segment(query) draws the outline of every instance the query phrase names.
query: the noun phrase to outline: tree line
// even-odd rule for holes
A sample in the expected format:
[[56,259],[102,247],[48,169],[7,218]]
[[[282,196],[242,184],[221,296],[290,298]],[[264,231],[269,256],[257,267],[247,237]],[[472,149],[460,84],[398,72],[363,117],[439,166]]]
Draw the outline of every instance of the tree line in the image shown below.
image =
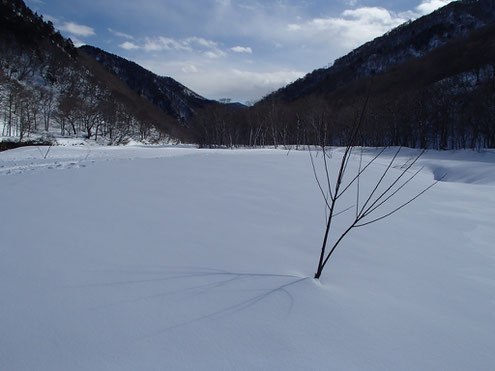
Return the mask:
[[371,78],[355,84],[344,92],[340,91],[329,94],[315,94],[291,101],[271,96],[249,108],[239,109],[223,103],[207,107],[197,114],[193,122],[198,143],[204,146],[246,146],[253,147],[274,146],[295,147],[307,145],[345,145],[350,131],[357,119],[366,96],[366,85],[371,85],[367,109],[356,140],[356,145],[371,146],[402,146],[431,149],[495,148],[495,91],[494,64],[485,66],[447,78],[428,85],[402,91],[382,89],[375,93]]

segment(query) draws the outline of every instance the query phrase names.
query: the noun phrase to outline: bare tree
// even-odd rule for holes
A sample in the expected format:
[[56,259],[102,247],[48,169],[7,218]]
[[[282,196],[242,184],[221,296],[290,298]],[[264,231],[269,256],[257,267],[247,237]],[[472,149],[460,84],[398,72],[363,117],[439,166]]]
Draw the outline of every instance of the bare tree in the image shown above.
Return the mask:
[[[61,134],[64,135],[66,130],[69,135],[72,128],[72,134],[77,136],[77,124],[79,120],[80,114],[79,106],[82,104],[80,99],[75,95],[64,95],[59,99],[56,115],[61,127]],[[67,124],[70,124],[70,128],[67,128]]]
[[53,90],[41,87],[36,91],[38,91],[43,121],[44,126],[44,130],[48,132],[50,128],[50,120],[53,113],[55,109],[55,103],[56,103]]
[[[325,202],[325,206],[328,211],[326,227],[317,268],[314,278],[319,279],[323,270],[332,254],[342,241],[353,229],[363,227],[389,217],[419,197],[442,179],[436,181],[413,196],[401,201],[390,208],[391,201],[419,174],[422,168],[413,171],[413,167],[423,154],[424,150],[414,157],[398,165],[398,156],[402,147],[397,148],[378,179],[366,194],[362,193],[361,179],[363,175],[377,159],[383,155],[387,147],[383,147],[377,154],[363,165],[362,148],[360,152],[358,169],[355,173],[348,175],[348,168],[351,157],[357,150],[357,139],[360,132],[367,103],[367,98],[357,122],[353,127],[341,158],[335,178],[331,176],[330,162],[333,161],[332,154],[328,152],[324,143],[321,147],[323,167],[323,183],[318,174],[313,153],[309,150],[314,175]],[[344,229],[335,234],[333,243],[327,247],[329,235],[334,231],[334,221],[337,216],[354,209],[354,215]],[[341,204],[342,197],[355,190],[354,199],[355,205],[337,211],[337,207]],[[398,173],[391,174],[391,169],[399,169]]]

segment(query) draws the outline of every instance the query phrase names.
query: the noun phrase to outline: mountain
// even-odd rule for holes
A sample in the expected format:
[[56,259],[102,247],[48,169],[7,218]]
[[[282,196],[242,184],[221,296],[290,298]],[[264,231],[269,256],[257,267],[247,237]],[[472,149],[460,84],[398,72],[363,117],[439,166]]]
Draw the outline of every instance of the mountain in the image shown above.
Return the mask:
[[[22,0],[0,0],[0,125],[1,137],[15,138],[19,141],[40,136],[86,136],[87,138],[102,139],[111,144],[121,143],[131,139],[151,141],[162,140],[190,140],[190,134],[181,128],[176,117],[163,111],[145,98],[137,94],[116,76],[108,71],[90,55],[75,48],[70,39],[64,39],[54,28],[52,22],[45,22],[42,17],[30,10]],[[176,85],[177,89],[188,90]]]
[[113,54],[104,51],[98,48],[86,45],[78,49],[95,58],[108,71],[114,74],[130,88],[139,95],[147,99],[166,113],[174,117],[185,124],[194,114],[197,109],[203,108],[212,102],[194,92],[170,77],[159,76],[130,61]]
[[[316,70],[295,82],[267,96],[250,109],[242,124],[242,141],[249,145],[298,145],[302,144],[345,145],[351,128],[361,121],[357,144],[372,146],[395,145],[440,149],[477,148],[495,147],[495,10],[495,0],[462,0],[450,4],[412,22],[408,22],[360,47],[338,60],[329,68]],[[230,130],[235,133],[240,128],[234,125]]]
[[[409,21],[387,33],[359,47],[348,54],[336,60],[332,66],[328,68],[315,70],[293,83],[268,96],[290,101],[305,96],[315,93],[328,93],[355,80],[383,73],[393,67],[412,59],[424,57],[434,50],[458,39],[464,39],[472,32],[495,21],[495,0],[464,0],[453,2],[433,12],[414,21]],[[441,69],[442,65],[432,66]]]
[[132,62],[90,46],[76,49],[70,40],[65,39],[47,22],[27,8],[21,0],[0,0],[0,127],[2,136],[23,138],[56,130],[62,135],[84,135],[88,138],[103,138],[109,143],[120,143],[132,139],[152,141],[171,139],[196,142],[203,146],[268,145],[345,145],[351,129],[358,122],[362,123],[356,144],[371,146],[395,145],[442,149],[495,147],[495,0],[464,0],[453,2],[429,15],[404,24],[335,61],[330,68],[315,70],[299,80],[269,95],[249,109],[235,104],[224,104],[203,98],[169,77],[160,77]]

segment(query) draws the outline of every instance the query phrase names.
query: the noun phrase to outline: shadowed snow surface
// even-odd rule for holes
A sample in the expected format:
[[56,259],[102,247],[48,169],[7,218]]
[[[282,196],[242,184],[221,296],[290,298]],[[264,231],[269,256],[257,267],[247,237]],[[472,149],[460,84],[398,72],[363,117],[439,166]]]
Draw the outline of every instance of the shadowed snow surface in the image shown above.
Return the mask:
[[[495,227],[495,152],[428,152],[417,163],[425,168],[401,194],[402,202],[447,173],[443,179],[419,199],[390,218],[352,232],[328,262],[320,282],[313,280],[325,225],[325,210],[313,176],[308,152],[273,150],[201,150],[184,147],[52,147],[44,160],[45,147],[22,148],[0,153],[0,370],[442,370],[493,370],[495,363]],[[393,148],[374,164],[361,182],[362,193],[370,189],[393,154]],[[355,204],[355,196],[342,198],[342,209]],[[337,218],[334,227],[343,229],[349,215]],[[337,166],[340,149],[333,150],[332,169]],[[360,160],[356,154],[348,166],[354,172]],[[369,160],[376,150],[365,150],[363,161]],[[405,149],[399,156],[405,158],[417,152]]]

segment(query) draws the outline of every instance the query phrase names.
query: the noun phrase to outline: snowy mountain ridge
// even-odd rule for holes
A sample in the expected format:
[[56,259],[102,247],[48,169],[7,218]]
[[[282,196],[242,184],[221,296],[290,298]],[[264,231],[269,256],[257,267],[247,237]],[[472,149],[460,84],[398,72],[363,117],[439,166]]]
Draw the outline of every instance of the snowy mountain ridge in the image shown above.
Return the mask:
[[273,93],[268,97],[279,97],[290,100],[310,94],[316,91],[331,91],[352,81],[385,72],[394,66],[403,63],[409,59],[422,57],[453,40],[464,38],[472,32],[495,21],[495,0],[460,0],[451,3],[431,13],[413,21],[406,22],[385,34],[357,48],[346,55],[334,61],[333,65],[324,69],[318,69],[293,83]]

